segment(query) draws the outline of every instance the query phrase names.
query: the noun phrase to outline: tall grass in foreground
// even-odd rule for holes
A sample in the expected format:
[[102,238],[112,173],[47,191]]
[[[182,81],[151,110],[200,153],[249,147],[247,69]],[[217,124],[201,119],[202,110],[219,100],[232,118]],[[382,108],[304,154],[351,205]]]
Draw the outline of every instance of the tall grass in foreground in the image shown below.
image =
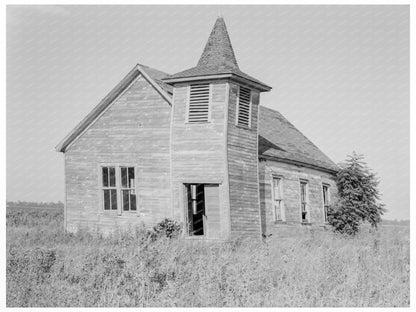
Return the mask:
[[104,238],[97,234],[86,232],[80,232],[74,235],[63,235],[62,212],[55,210],[24,210],[7,211],[7,306],[200,306],[366,306],[409,306],[409,228],[401,226],[380,227],[379,231],[362,233],[354,238],[344,238],[329,232],[314,231],[297,237],[271,237],[265,242],[245,240],[236,240],[224,243],[200,244],[181,240],[161,238],[153,242],[147,238],[145,229],[140,227]]

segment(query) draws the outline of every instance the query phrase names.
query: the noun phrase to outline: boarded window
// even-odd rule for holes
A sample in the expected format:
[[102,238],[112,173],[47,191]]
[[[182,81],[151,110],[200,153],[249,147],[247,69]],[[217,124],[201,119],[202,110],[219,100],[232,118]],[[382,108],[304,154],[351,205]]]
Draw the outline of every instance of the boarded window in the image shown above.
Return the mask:
[[243,126],[246,127],[250,127],[251,125],[251,93],[250,89],[243,87],[240,86],[239,91],[237,110],[237,125]]
[[198,122],[208,122],[209,120],[210,88],[210,84],[191,84],[190,87],[189,102],[188,113],[188,117],[187,121],[191,123]]

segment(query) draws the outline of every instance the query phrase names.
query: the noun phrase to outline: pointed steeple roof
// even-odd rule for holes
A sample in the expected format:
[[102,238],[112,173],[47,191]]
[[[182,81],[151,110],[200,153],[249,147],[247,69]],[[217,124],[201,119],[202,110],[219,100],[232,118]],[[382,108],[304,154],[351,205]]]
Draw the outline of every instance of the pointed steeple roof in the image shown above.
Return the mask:
[[203,52],[198,62],[197,66],[166,77],[163,79],[166,83],[171,84],[179,82],[211,79],[230,78],[252,86],[261,91],[269,91],[271,87],[252,77],[246,74],[240,70],[236,59],[228,33],[223,17],[218,17],[216,21],[206,44]]
[[222,17],[218,17],[213,28],[197,66],[212,66],[238,68],[238,66],[224,20]]

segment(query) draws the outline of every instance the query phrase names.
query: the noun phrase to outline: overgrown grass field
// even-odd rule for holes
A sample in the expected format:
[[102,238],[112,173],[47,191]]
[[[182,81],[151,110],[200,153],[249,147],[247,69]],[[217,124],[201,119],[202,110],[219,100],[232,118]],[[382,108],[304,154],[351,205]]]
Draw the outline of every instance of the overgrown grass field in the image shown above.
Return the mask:
[[232,306],[256,307],[261,306],[283,307],[348,306],[360,307],[375,306],[410,306],[409,271],[409,226],[380,226],[379,230],[371,232],[367,229],[354,238],[346,238],[327,231],[310,231],[297,236],[277,237],[273,236],[264,241],[236,240],[224,243],[203,244],[164,237],[153,240],[149,239],[144,227],[116,233],[109,237],[83,231],[76,234],[63,234],[63,210],[53,209],[14,209],[7,210],[7,306],[53,306],[57,307],[78,306],[110,307],[117,306],[215,307]]

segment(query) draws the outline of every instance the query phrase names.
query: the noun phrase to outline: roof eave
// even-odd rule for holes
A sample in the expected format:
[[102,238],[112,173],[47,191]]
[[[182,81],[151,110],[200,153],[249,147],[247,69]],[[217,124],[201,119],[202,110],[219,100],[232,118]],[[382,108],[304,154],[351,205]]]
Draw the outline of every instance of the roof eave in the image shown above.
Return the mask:
[[337,174],[339,170],[332,169],[327,167],[320,166],[308,163],[295,160],[288,159],[275,156],[263,155],[259,155],[259,159],[272,160],[281,162],[291,164],[297,165],[309,168],[326,172],[332,174],[336,175]]
[[263,92],[268,92],[273,88],[263,83],[256,82],[241,76],[235,74],[234,73],[232,78],[237,81],[244,83],[257,89]]
[[168,84],[173,85],[177,83],[195,81],[205,80],[220,79],[224,79],[229,78],[233,75],[231,74],[217,74],[213,75],[209,75],[195,76],[179,77],[169,78],[164,78],[161,80]]
[[233,73],[228,73],[226,74],[218,74],[206,75],[194,76],[182,77],[168,78],[164,78],[163,81],[167,83],[172,85],[177,83],[195,81],[199,81],[217,79],[226,79],[226,78],[240,82],[248,85],[263,92],[269,92],[272,88],[265,84],[256,82],[241,76],[237,75]]

